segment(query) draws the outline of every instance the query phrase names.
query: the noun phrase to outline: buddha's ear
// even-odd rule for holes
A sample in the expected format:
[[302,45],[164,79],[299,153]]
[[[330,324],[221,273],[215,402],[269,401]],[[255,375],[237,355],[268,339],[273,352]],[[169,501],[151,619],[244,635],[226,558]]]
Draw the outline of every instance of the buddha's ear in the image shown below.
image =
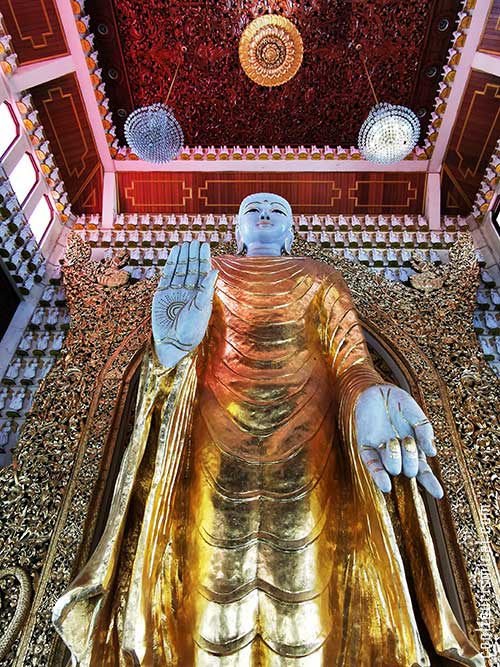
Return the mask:
[[241,236],[239,224],[236,224],[235,229],[235,236],[237,247],[237,254],[241,256],[244,252],[245,247],[242,239]]
[[293,227],[290,227],[290,228],[285,239],[283,248],[284,254],[289,255],[291,255],[291,248],[294,240],[294,236]]

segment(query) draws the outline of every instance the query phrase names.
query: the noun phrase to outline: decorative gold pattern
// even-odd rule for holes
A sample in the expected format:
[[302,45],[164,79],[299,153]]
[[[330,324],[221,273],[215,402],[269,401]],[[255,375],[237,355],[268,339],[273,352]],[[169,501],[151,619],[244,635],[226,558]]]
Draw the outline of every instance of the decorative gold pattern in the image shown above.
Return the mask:
[[446,277],[447,267],[437,267],[431,262],[426,262],[420,253],[414,253],[411,264],[417,273],[410,275],[410,284],[416,289],[427,293],[437,290],[443,287]]
[[65,262],[67,266],[77,265],[83,262],[89,261],[89,265],[92,269],[93,281],[105,287],[113,288],[122,286],[129,282],[130,275],[128,272],[119,268],[126,265],[129,258],[128,250],[121,248],[116,249],[111,257],[103,259],[100,263],[94,262],[90,262],[91,254],[91,248],[76,234],[70,234],[68,241],[68,245],[65,257]]
[[[52,607],[88,556],[96,518],[93,509],[104,458],[109,457],[106,444],[121,389],[121,381],[146,342],[150,328],[149,315],[156,280],[146,280],[109,290],[95,282],[96,263],[88,260],[88,246],[63,269],[72,323],[63,351],[38,392],[22,434],[14,465],[0,471],[0,505],[3,509],[1,567],[21,566],[30,575],[36,595],[23,634],[0,665],[4,667],[46,667],[62,655],[51,622]],[[294,254],[322,259],[342,271],[366,326],[406,369],[417,394],[425,396],[426,409],[435,427],[443,482],[449,499],[438,504],[445,526],[454,518],[460,552],[453,550],[453,532],[445,534],[470,636],[477,634],[476,612],[482,632],[484,653],[491,649],[494,638],[500,635],[499,583],[495,560],[500,552],[499,510],[494,500],[499,491],[499,480],[495,473],[500,445],[500,395],[498,382],[479,349],[472,325],[478,270],[471,241],[465,234],[452,251],[445,285],[438,291],[426,294],[386,280],[318,245],[297,241]],[[461,573],[463,556],[477,609],[468,604],[468,582]],[[213,254],[234,253],[234,245],[218,244]],[[4,632],[12,616],[1,611],[0,632]],[[5,594],[15,600],[16,591],[8,589]]]
[[[413,612],[420,607],[435,651],[470,667],[484,664],[460,631],[448,605],[439,575],[428,525],[414,481],[403,484],[395,500],[416,595],[412,601],[384,495],[375,488],[358,455],[353,427],[354,406],[361,391],[383,381],[374,371],[353,304],[343,278],[327,264],[306,258],[228,256],[213,259],[219,272],[209,334],[205,345],[192,355],[200,369],[188,358],[170,371],[157,364],[154,353],[145,353],[133,435],[124,455],[103,537],[91,558],[56,606],[54,622],[81,667],[92,667],[98,660],[110,667],[121,667],[129,654],[137,665],[199,666],[286,665],[292,656],[297,667],[309,664],[355,667],[430,665]],[[400,450],[398,439],[388,441],[389,456]],[[186,428],[193,421],[190,438]]]
[[258,17],[247,26],[241,37],[239,47],[239,57],[243,69],[251,80],[262,86],[272,87],[282,85],[295,76],[302,62],[303,54],[303,46],[302,39],[298,30],[286,17],[271,14]]
[[15,608],[14,613],[10,622],[0,639],[0,660],[3,660],[8,654],[18,635],[21,631],[28,616],[31,600],[31,581],[29,577],[23,569],[19,567],[9,567],[4,569],[0,570],[0,580],[7,578],[15,578],[20,588],[18,598],[14,600]]

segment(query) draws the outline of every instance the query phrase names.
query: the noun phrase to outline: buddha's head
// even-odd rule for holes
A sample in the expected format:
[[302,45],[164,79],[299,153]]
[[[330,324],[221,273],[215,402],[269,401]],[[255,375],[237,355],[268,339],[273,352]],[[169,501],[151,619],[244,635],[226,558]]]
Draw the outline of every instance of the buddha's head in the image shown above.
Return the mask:
[[293,220],[291,207],[287,200],[277,195],[269,193],[257,193],[246,197],[240,204],[236,229],[236,238],[239,254],[243,253],[245,249],[248,256],[279,256],[284,253],[289,255],[293,239]]

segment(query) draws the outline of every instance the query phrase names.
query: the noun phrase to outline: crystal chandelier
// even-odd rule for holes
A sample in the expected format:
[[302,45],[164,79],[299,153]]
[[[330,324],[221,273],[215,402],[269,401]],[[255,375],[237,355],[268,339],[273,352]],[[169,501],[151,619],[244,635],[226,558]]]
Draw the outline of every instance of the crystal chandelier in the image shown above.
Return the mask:
[[179,154],[183,146],[184,139],[182,130],[175,116],[171,107],[161,103],[157,103],[149,106],[142,107],[133,111],[128,117],[125,123],[124,129],[127,142],[130,147],[137,155],[142,160],[153,163],[163,163],[175,159]]
[[[172,108],[165,103],[156,103],[151,105],[142,107],[135,110],[128,116],[124,126],[124,132],[128,145],[140,159],[152,163],[164,163],[175,159],[182,149],[184,141],[183,131],[176,118]],[[167,96],[166,103],[168,101],[178,70],[178,65]]]
[[[420,134],[420,124],[417,116],[412,110],[406,107],[378,101],[364,58],[360,56],[376,103],[361,126],[358,138],[358,147],[363,158],[370,162],[382,164],[389,164],[401,161],[411,152],[416,145]],[[361,46],[357,44],[356,49],[360,52]]]
[[417,143],[420,133],[420,126],[417,116],[407,107],[385,103],[378,103],[371,110],[360,128],[358,142],[360,152],[367,161],[383,164],[390,164],[404,159],[413,149]]

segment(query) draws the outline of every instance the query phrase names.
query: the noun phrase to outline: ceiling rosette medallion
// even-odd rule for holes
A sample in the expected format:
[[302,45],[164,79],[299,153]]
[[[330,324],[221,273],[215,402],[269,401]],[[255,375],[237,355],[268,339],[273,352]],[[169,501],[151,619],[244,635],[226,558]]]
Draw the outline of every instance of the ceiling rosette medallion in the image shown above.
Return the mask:
[[250,79],[261,86],[272,87],[282,85],[295,76],[302,62],[303,56],[303,43],[300,33],[291,21],[280,15],[271,15],[259,16],[247,26],[241,37],[239,45],[239,58],[243,69]]

